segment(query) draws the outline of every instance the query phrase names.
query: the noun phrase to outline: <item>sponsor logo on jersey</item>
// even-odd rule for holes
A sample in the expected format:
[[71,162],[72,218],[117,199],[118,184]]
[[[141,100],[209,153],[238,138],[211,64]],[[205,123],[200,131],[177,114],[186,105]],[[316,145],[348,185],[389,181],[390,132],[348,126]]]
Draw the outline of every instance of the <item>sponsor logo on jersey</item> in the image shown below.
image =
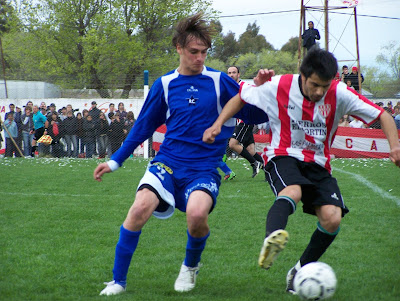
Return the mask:
[[198,89],[194,88],[194,86],[191,86],[188,90],[187,88],[187,92],[192,92],[190,93],[194,92],[198,92]]

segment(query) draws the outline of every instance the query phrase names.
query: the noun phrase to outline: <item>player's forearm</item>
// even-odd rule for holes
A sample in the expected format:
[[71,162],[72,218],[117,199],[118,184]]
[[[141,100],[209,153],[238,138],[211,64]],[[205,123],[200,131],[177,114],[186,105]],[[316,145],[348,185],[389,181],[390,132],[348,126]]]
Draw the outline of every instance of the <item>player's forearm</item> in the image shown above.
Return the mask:
[[223,108],[223,109],[214,124],[220,127],[228,120],[231,118],[242,109],[245,104],[241,99],[239,95],[240,94],[238,94],[231,98],[228,102]]
[[391,149],[396,148],[394,147],[399,147],[399,138],[398,131],[395,124],[393,117],[388,114],[387,112],[383,112],[380,117],[380,119],[381,127],[389,143]]

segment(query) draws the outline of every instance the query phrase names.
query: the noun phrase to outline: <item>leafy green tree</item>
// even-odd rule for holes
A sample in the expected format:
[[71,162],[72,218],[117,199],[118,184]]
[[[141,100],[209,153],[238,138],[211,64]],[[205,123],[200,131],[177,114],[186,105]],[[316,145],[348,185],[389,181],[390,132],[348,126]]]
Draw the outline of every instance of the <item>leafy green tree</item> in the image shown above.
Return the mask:
[[380,64],[386,65],[389,69],[394,77],[399,80],[400,80],[400,43],[395,41],[391,41],[386,45],[381,48],[384,52],[378,55],[376,59],[376,61]]
[[[84,87],[96,89],[101,97],[110,97],[110,92],[114,89],[123,89],[121,97],[128,97],[130,90],[138,84],[144,69],[150,70],[150,74],[161,74],[179,61],[171,43],[171,37],[174,25],[183,17],[201,10],[206,11],[210,3],[205,0],[116,0],[112,1],[98,0],[38,0],[36,1],[24,1],[20,17],[24,23],[23,34],[14,35],[8,39],[7,52],[15,75],[22,73],[23,65],[18,61],[26,56],[25,63],[29,61],[32,77],[37,73],[64,87],[84,88]],[[20,44],[13,42],[17,35]]]
[[400,79],[396,79],[390,73],[385,70],[383,71],[376,67],[363,67],[364,73],[364,77],[365,79],[362,88],[372,93],[375,98],[389,98],[394,97],[394,95],[400,91]]
[[299,38],[297,37],[292,37],[281,47],[281,51],[289,52],[290,53],[295,56],[296,56],[298,52],[298,48]]
[[274,50],[273,46],[268,42],[264,36],[259,34],[260,27],[255,22],[252,24],[248,24],[245,32],[240,35],[238,42],[238,51],[240,54],[253,53],[258,53],[265,49]]

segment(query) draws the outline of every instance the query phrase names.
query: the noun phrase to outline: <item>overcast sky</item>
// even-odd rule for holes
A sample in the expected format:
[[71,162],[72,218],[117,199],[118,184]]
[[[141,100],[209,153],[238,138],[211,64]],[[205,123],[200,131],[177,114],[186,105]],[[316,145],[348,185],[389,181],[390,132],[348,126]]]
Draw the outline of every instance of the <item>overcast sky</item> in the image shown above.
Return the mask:
[[[301,0],[213,0],[213,7],[220,12],[220,20],[225,35],[228,31],[234,32],[236,39],[244,32],[248,24],[255,21],[260,28],[260,34],[264,35],[269,43],[273,45],[275,49],[279,49],[292,37],[299,36],[300,10]],[[396,41],[400,47],[400,0],[360,0],[357,8],[360,57],[361,66],[369,66],[376,65],[375,61],[376,57],[381,52],[381,47],[386,45],[391,41]],[[336,14],[332,12],[352,14],[354,9],[345,9],[343,10],[331,10],[329,14],[329,50],[334,53],[339,62],[339,68],[342,64],[356,65],[356,51],[354,17],[349,15]],[[315,28],[319,29],[321,35],[320,46],[325,47],[325,40],[324,17],[323,13],[309,10],[306,13],[306,21],[314,20]],[[323,6],[324,0],[304,0],[304,6]],[[226,16],[276,12],[298,10],[293,12],[230,17]],[[366,17],[360,15],[370,15],[396,18],[398,19],[389,19]],[[330,5],[338,4],[339,0],[329,0]],[[348,62],[340,62],[342,60],[352,60]]]

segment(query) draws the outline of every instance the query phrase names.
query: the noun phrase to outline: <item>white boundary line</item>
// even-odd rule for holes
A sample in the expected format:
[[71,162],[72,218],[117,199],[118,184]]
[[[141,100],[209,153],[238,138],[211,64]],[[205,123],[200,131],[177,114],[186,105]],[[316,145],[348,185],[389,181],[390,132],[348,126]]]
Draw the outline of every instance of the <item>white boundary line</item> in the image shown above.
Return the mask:
[[350,172],[340,169],[336,168],[332,168],[332,170],[352,176],[353,178],[365,186],[369,188],[378,194],[385,198],[395,201],[396,205],[400,207],[400,199],[397,197],[389,194],[389,193],[382,189],[380,187],[369,181],[360,175],[355,173]]

